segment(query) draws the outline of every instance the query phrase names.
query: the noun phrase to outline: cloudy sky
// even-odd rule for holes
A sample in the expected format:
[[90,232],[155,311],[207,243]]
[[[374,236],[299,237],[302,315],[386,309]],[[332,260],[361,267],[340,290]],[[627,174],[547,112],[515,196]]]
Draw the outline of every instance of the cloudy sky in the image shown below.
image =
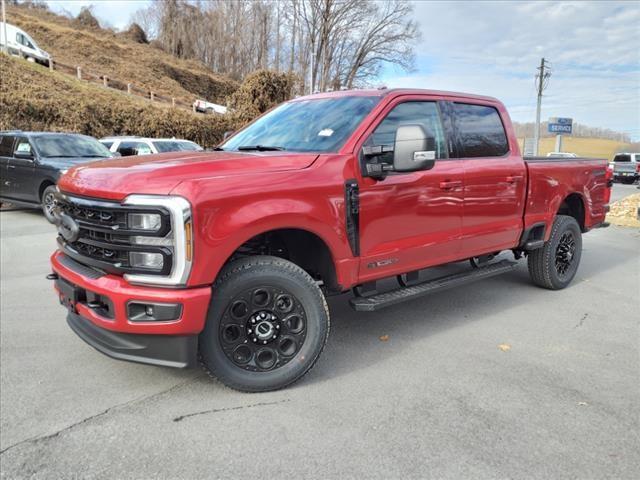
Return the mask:
[[[535,95],[534,74],[542,56],[551,62],[552,75],[543,100],[542,118],[565,116],[583,124],[608,128],[627,133],[635,140],[640,140],[640,1],[573,2],[447,2],[415,1],[415,14],[422,36],[416,47],[417,56],[416,71],[409,73],[387,68],[381,81],[390,87],[413,87],[460,91],[495,96],[505,102],[514,120],[525,122],[535,120]],[[76,14],[83,5],[93,4],[97,15],[119,29],[126,26],[132,13],[147,5],[148,1],[111,1],[71,0],[49,2],[54,9],[64,9]]]

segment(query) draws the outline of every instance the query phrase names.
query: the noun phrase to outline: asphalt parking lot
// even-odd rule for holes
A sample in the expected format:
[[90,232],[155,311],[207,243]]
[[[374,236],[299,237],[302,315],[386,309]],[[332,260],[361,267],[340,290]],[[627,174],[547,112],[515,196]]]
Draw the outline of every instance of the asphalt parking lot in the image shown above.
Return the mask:
[[556,293],[531,286],[524,261],[515,271],[497,278],[369,314],[352,312],[345,296],[331,298],[332,331],[321,361],[303,380],[286,390],[263,394],[243,394],[225,388],[198,370],[183,371],[118,362],[103,356],[77,338],[66,325],[65,316],[46,278],[49,255],[55,247],[55,229],[36,211],[7,211],[0,213],[1,243],[1,302],[0,319],[1,411],[0,460],[2,477],[187,478],[351,478],[640,478],[640,404],[639,317],[640,230],[614,226],[585,235],[582,263],[572,286]]

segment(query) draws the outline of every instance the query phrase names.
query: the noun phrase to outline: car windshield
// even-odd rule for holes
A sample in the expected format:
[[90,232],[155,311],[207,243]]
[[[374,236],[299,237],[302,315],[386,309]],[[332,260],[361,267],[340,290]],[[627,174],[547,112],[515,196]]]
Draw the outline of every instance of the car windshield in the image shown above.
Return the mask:
[[631,162],[631,155],[625,154],[619,154],[614,157],[614,162]]
[[36,137],[34,140],[35,145],[41,157],[89,158],[108,158],[113,156],[106,147],[95,139],[89,137],[77,135],[48,135],[46,136]]
[[175,141],[154,141],[153,143],[159,153],[165,152],[186,151],[199,151],[203,148],[195,143],[188,141],[181,141],[177,140]]
[[221,147],[225,150],[279,150],[309,152],[335,152],[340,148],[364,118],[381,99],[376,96],[349,96],[343,97],[301,100],[283,104],[268,113],[235,135]]

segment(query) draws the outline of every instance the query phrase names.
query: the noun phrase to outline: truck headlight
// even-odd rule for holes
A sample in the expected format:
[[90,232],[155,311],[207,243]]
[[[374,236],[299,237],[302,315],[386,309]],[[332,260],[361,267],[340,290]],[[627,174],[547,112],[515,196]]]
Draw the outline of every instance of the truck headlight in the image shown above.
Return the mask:
[[[158,237],[157,233],[161,228],[164,230],[162,217],[164,214],[148,212],[132,212],[127,214],[127,228],[136,231],[136,235],[131,237],[131,243],[141,246],[146,245],[157,247],[163,246],[171,251],[171,255],[166,257],[156,252],[143,252],[138,249],[129,253],[129,262],[131,267],[143,270],[168,271],[168,275],[161,274],[125,273],[123,278],[133,284],[151,284],[161,286],[184,286],[188,280],[193,258],[192,229],[192,220],[190,204],[186,199],[176,196],[144,195],[130,195],[121,203],[126,206],[150,210],[154,208],[169,213],[170,229],[164,237]],[[171,259],[170,270],[165,263],[165,259]],[[150,235],[156,233],[157,236],[145,236],[145,230]]]
[[158,253],[136,252],[129,252],[129,262],[132,267],[149,269],[158,270],[162,270],[164,261],[162,254]]
[[127,220],[129,229],[137,230],[156,231],[160,230],[161,224],[161,215],[154,213],[129,213]]

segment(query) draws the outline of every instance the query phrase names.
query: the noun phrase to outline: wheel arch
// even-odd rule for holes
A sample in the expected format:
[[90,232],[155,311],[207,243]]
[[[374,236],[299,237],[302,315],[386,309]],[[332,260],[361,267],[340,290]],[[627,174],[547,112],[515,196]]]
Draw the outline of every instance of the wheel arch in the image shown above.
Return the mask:
[[38,199],[41,203],[44,191],[47,187],[56,185],[55,181],[49,178],[46,178],[40,182],[38,189]]
[[556,215],[565,215],[573,217],[579,225],[582,232],[586,232],[585,225],[585,204],[584,199],[580,193],[574,192],[567,195],[560,204],[556,212]]
[[338,277],[335,256],[327,241],[318,233],[307,228],[299,227],[279,227],[245,235],[244,239],[227,257],[222,267],[239,258],[256,255],[270,255],[286,259],[299,266],[317,280],[321,280],[328,292],[337,292],[342,291]]

